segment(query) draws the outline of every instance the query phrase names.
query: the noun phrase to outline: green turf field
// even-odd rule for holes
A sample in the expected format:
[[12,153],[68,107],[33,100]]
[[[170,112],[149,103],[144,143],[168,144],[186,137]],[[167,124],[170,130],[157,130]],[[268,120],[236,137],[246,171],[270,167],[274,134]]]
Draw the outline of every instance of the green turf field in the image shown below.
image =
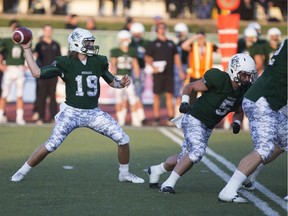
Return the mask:
[[[72,132],[57,151],[50,155],[38,166],[30,171],[23,181],[18,183],[10,182],[9,178],[23,163],[36,147],[48,138],[52,129],[51,125],[40,126],[33,125],[22,127],[10,125],[0,127],[0,215],[5,216],[36,216],[49,215],[53,216],[96,215],[154,216],[211,215],[215,216],[222,215],[244,216],[269,215],[287,215],[287,202],[282,199],[287,195],[287,157],[283,154],[275,161],[264,168],[257,180],[260,184],[259,189],[251,193],[244,192],[244,196],[250,200],[249,204],[231,204],[223,203],[217,200],[218,194],[225,184],[224,180],[230,177],[241,158],[252,149],[251,139],[249,133],[245,132],[233,136],[232,132],[215,131],[210,140],[207,153],[203,160],[179,180],[175,188],[177,194],[173,195],[162,194],[148,188],[148,176],[143,170],[151,165],[160,163],[168,156],[175,153],[179,153],[182,133],[176,128],[157,128],[149,127],[139,128],[123,127],[131,139],[131,154],[130,171],[146,179],[146,184],[118,183],[118,165],[116,144],[104,136],[98,135],[88,129],[78,129]],[[62,167],[67,165],[75,168],[71,170],[67,170]],[[162,175],[161,181],[165,180],[169,175]]]

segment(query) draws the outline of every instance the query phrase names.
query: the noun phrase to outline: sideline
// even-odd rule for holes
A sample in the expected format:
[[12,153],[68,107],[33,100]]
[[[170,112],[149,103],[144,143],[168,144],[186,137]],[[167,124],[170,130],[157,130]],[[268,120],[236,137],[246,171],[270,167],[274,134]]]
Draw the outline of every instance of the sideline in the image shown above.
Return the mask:
[[[265,215],[270,216],[275,215],[280,215],[278,212],[269,207],[268,203],[258,198],[250,192],[246,191],[238,191],[243,195],[249,200],[253,202],[255,206],[261,210]],[[202,159],[202,162],[213,172],[226,182],[230,179],[230,176],[222,170],[215,164],[209,160],[205,155]],[[175,128],[171,129],[177,134],[177,136],[170,131],[166,128],[161,127],[161,128],[157,129],[163,134],[179,145],[181,146],[182,144],[182,140],[178,136],[184,137],[182,133],[179,129]],[[226,160],[221,161],[221,164],[222,163],[227,167],[231,166],[231,162],[227,163],[228,162],[225,158],[222,158]],[[209,152],[212,157],[217,154],[212,151],[211,149],[207,147],[207,153]],[[275,202],[283,208],[284,207],[277,201],[273,200],[271,200]],[[234,169],[230,171],[234,171],[236,168],[233,164],[234,168]],[[219,161],[219,157],[215,158]],[[284,208],[286,210],[287,212],[287,208]],[[211,154],[212,152],[215,154]],[[268,196],[270,199],[272,198]],[[279,199],[281,199],[280,196]]]

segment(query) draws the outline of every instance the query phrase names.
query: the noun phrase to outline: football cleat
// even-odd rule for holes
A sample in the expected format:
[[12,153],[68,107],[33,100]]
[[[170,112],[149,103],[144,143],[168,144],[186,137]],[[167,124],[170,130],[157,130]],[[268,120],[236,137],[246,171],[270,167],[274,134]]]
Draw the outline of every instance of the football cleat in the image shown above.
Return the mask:
[[165,187],[161,187],[159,190],[159,192],[161,192],[165,194],[175,194],[175,191],[173,187],[169,186],[163,186]]
[[119,181],[122,182],[140,183],[144,183],[145,182],[144,179],[141,178],[136,176],[136,175],[129,173],[124,173],[126,174],[119,173]]
[[250,180],[246,182],[243,182],[242,187],[244,189],[250,191],[254,190],[256,188],[256,184],[255,181],[250,181]]
[[149,167],[147,172],[149,176],[149,186],[152,190],[153,188],[156,189],[154,188],[158,189],[159,187],[159,181],[160,175],[157,175],[154,171],[152,174],[152,170],[151,168],[153,167]]
[[283,198],[285,199],[284,200],[288,201],[288,196],[287,196]]
[[25,175],[20,172],[16,172],[11,178],[10,180],[13,182],[19,182],[23,179]]
[[249,202],[245,199],[241,197],[237,194],[232,195],[227,193],[224,192],[226,191],[221,191],[218,197],[218,198],[220,201],[232,203],[232,202],[235,203],[246,203]]

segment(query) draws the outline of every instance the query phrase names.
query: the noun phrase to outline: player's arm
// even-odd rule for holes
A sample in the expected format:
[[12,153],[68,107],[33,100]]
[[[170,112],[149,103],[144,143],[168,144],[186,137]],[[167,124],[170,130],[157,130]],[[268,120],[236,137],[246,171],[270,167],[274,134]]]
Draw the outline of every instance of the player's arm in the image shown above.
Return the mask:
[[185,80],[186,76],[186,75],[183,71],[183,69],[181,59],[179,54],[178,53],[174,55],[174,61],[176,65],[178,70],[178,74],[180,78],[180,79]]
[[232,129],[234,134],[238,134],[240,130],[241,126],[241,122],[242,122],[244,116],[244,112],[243,111],[242,106],[239,106],[235,112],[234,111],[233,118]]
[[25,55],[26,61],[31,72],[33,77],[36,78],[40,78],[41,72],[40,74],[40,69],[37,64],[34,58],[31,48],[31,42],[32,40],[30,41],[26,44],[21,44],[22,47],[24,51]]
[[189,105],[190,100],[190,96],[189,95],[194,91],[199,92],[203,92],[208,90],[207,86],[206,86],[203,78],[201,79],[190,83],[185,86],[182,93],[182,99],[181,104],[179,110],[182,113],[189,113],[191,110],[190,103]]
[[133,72],[135,76],[136,79],[139,79],[140,77],[140,69],[139,64],[137,58],[133,58],[132,63]]

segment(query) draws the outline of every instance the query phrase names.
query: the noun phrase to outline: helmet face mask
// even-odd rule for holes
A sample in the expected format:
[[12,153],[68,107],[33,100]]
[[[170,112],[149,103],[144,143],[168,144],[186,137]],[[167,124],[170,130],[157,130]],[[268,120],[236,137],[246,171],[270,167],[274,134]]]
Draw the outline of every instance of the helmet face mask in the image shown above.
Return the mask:
[[232,56],[228,64],[228,71],[227,71],[232,81],[236,82],[239,86],[244,85],[246,85],[254,82],[254,78],[257,72],[255,63],[252,57],[246,54],[241,53],[235,54],[237,55]]
[[99,53],[99,46],[95,45],[94,46],[95,37],[87,30],[79,28],[77,28],[69,35],[68,39],[69,49],[70,52],[74,51],[85,55],[91,56]]

